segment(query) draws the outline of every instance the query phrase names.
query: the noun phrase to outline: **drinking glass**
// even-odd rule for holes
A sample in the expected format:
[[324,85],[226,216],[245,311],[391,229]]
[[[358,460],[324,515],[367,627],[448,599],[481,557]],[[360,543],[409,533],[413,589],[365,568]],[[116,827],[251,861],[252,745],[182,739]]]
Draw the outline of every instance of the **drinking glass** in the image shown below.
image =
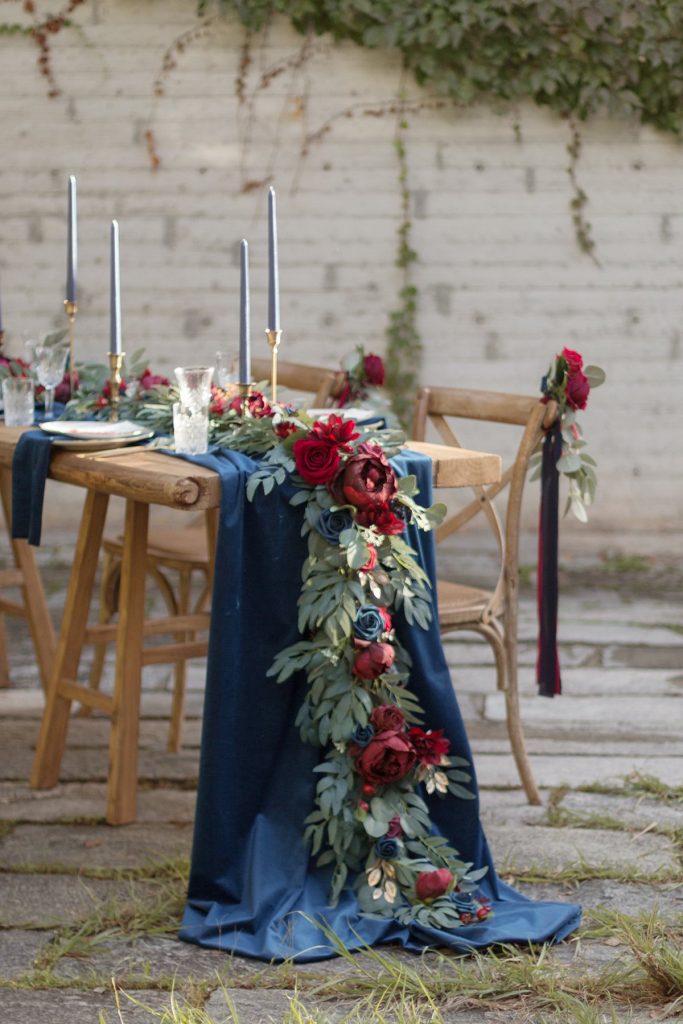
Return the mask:
[[208,446],[209,408],[208,404],[201,406],[189,406],[177,401],[173,406],[173,417],[175,449],[180,454],[201,454],[207,452]]
[[53,414],[54,396],[56,386],[62,381],[69,349],[62,345],[48,345],[40,343],[28,343],[32,356],[32,365],[39,383],[44,387],[44,396],[45,418],[51,418]]
[[211,398],[211,387],[214,371],[214,367],[195,366],[191,367],[179,367],[174,370],[178,381],[180,393],[180,404],[192,410],[199,410],[209,405]]
[[2,391],[4,407],[4,418],[6,426],[24,426],[34,424],[34,383],[31,378],[7,377],[2,382]]
[[238,356],[236,352],[230,351],[217,351],[215,360],[216,364],[216,374],[219,386],[224,389],[239,382],[238,363]]

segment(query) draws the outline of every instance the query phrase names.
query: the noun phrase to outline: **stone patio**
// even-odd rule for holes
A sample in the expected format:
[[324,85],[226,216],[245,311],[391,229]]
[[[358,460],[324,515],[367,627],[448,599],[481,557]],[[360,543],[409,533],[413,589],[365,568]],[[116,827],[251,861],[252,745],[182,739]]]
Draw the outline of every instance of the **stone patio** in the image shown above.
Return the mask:
[[[9,621],[13,688],[0,692],[0,1008],[8,1021],[76,1024],[123,1020],[124,1024],[152,1021],[175,999],[204,1007],[206,1021],[238,1021],[242,1024],[305,1019],[288,1015],[294,995],[311,1011],[310,1020],[340,1020],[355,1007],[347,994],[324,1000],[318,986],[355,969],[339,959],[311,967],[273,967],[188,946],[173,938],[174,922],[182,908],[182,870],[190,850],[200,736],[203,666],[194,662],[189,671],[188,719],[180,755],[165,752],[171,672],[163,667],[146,670],[141,722],[139,822],[117,830],[103,825],[108,729],[103,718],[73,718],[61,783],[54,791],[32,791],[27,785],[42,703],[30,642],[22,625]],[[502,698],[496,692],[488,648],[467,633],[448,636],[446,651],[472,743],[481,790],[482,816],[500,874],[532,897],[579,901],[588,913],[600,907],[636,916],[657,908],[665,915],[683,912],[681,848],[683,765],[683,563],[651,554],[639,561],[594,555],[563,568],[560,633],[564,696],[551,702],[534,695],[535,613],[532,579],[522,588],[520,657],[523,713],[531,758],[545,799],[543,808],[525,804],[506,740]],[[550,954],[556,962],[598,971],[626,955],[624,944],[587,936],[584,932]],[[67,537],[39,551],[51,608],[59,616],[70,557]],[[449,999],[438,1019],[448,1022],[541,1021],[520,1007],[477,1008]],[[491,573],[491,561],[474,546],[458,568],[474,581]],[[649,1020],[657,1007],[618,1008],[619,1021]],[[142,912],[149,914],[150,929],[129,922]],[[111,980],[123,991],[117,1011]],[[93,922],[101,915],[101,931],[93,942]],[[658,789],[645,777],[653,777],[670,790]],[[82,922],[87,941],[75,934]],[[666,1019],[683,1021],[683,1011]]]

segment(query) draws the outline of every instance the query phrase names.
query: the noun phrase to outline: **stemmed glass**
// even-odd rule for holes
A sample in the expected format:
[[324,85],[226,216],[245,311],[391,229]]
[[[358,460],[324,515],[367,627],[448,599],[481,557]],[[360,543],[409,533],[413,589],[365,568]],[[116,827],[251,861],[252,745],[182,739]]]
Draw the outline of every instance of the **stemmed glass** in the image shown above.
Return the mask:
[[35,371],[38,382],[44,387],[44,405],[46,418],[51,418],[53,414],[55,388],[63,379],[69,349],[62,345],[52,345],[40,342],[28,342],[32,357],[32,365]]
[[238,365],[238,358],[236,352],[228,351],[216,351],[216,374],[219,386],[224,389],[239,382]]

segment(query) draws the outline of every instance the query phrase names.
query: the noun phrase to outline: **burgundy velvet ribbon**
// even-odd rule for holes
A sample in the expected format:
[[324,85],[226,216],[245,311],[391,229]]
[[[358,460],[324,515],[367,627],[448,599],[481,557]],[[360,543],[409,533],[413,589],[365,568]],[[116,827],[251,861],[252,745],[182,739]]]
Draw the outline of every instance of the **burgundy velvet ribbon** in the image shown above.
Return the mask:
[[556,467],[563,446],[559,420],[545,434],[542,453],[541,491],[537,586],[537,599],[539,626],[537,664],[537,679],[540,695],[550,697],[561,694],[561,682],[557,642],[558,584],[559,473]]

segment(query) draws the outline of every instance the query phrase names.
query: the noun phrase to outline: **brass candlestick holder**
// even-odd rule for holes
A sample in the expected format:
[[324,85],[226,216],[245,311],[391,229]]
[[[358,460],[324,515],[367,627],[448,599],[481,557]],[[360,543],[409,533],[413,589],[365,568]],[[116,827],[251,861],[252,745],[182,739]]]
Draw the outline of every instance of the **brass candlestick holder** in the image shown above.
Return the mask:
[[77,379],[75,365],[75,320],[78,307],[77,301],[64,300],[65,311],[69,321],[69,370],[70,392],[70,398],[74,397],[76,389],[76,381]]
[[121,382],[121,367],[126,353],[109,353],[109,360],[111,372],[110,381],[110,405],[109,422],[119,422],[119,416],[120,388]]
[[281,330],[266,329],[265,331],[268,343],[272,353],[271,389],[273,402],[277,402],[277,365],[278,349],[280,344],[282,332]]
[[249,397],[253,391],[253,383],[238,383],[237,387],[238,387],[239,396],[243,398]]

